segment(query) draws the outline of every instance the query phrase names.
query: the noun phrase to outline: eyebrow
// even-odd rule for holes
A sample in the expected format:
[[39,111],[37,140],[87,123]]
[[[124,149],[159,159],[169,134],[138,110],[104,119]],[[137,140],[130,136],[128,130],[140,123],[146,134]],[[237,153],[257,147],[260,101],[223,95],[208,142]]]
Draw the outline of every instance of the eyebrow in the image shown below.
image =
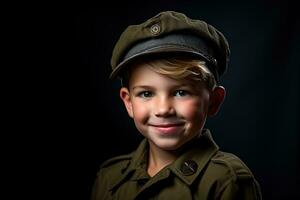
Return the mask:
[[147,85],[138,85],[133,87],[132,86],[132,90],[137,89],[153,89],[154,87]]
[[[132,90],[137,89],[154,89],[155,87],[148,85],[138,85],[133,87],[132,86]],[[185,87],[192,87],[191,85],[187,84],[178,84],[178,85],[176,84],[172,86],[171,85],[171,89]]]

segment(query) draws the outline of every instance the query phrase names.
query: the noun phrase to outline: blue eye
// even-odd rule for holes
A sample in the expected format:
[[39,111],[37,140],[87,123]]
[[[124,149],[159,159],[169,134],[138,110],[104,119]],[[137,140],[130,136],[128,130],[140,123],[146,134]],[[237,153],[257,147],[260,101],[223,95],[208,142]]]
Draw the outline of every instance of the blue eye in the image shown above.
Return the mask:
[[153,93],[149,91],[141,91],[143,92],[139,92],[138,95],[140,97],[145,98],[149,98],[153,96]]
[[177,90],[176,92],[175,90],[174,96],[180,97],[185,96],[186,96],[190,93],[188,91],[182,90]]

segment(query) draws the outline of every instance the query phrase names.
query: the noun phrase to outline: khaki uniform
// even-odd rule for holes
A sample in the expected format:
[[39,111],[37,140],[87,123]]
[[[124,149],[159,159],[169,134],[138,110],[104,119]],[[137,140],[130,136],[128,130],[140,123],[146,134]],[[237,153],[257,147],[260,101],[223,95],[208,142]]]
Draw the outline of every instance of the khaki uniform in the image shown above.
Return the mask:
[[192,143],[188,145],[186,151],[171,164],[152,177],[147,174],[147,166],[148,144],[146,139],[143,140],[136,151],[130,154],[113,158],[103,163],[99,172],[93,188],[92,200],[110,200],[114,199],[129,200],[145,200],[149,199],[168,200],[188,200],[192,199],[199,200],[215,199],[222,200],[232,199],[239,200],[258,200],[262,199],[259,185],[251,172],[243,162],[239,158],[232,154],[219,151],[217,146],[211,136],[209,130],[204,130],[202,135]]

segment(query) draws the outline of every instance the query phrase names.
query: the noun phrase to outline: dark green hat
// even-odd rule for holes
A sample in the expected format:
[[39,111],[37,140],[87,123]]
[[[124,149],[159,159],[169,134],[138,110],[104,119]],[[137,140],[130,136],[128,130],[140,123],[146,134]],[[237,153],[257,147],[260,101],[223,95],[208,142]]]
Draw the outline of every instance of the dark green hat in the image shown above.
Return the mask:
[[216,78],[217,82],[219,82],[219,77],[226,71],[229,59],[230,51],[228,43],[226,39],[222,33],[212,26],[201,20],[196,20],[188,18],[185,14],[173,11],[166,11],[160,13],[141,24],[128,26],[121,35],[114,48],[111,60],[112,72],[109,78],[114,78],[120,75],[120,73],[128,63],[139,57],[149,55],[168,53],[184,54],[194,56],[206,61],[209,68]]

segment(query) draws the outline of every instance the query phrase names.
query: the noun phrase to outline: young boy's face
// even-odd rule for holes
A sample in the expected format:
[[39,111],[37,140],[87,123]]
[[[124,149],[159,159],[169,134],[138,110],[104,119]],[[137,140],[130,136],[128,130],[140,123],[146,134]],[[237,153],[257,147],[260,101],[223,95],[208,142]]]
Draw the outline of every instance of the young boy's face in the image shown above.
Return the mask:
[[175,150],[199,134],[205,123],[209,110],[211,93],[200,83],[193,84],[187,80],[176,80],[152,71],[146,64],[142,64],[133,70],[129,83],[129,89],[123,87],[120,91],[120,95],[125,104],[128,113],[134,120],[136,126],[140,133],[146,137],[152,145],[165,150]]

